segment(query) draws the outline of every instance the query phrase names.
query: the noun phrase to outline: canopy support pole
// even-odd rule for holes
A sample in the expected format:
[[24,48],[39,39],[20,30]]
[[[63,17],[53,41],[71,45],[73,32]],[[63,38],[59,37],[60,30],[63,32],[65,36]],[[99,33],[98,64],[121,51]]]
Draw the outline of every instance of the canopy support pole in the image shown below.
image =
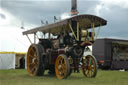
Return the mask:
[[34,45],[36,42],[36,33],[34,33]]
[[77,21],[77,39],[79,42],[79,23]]
[[26,35],[30,43],[32,44],[32,42],[27,34]]
[[72,32],[72,33],[76,40],[77,40],[77,38],[74,32],[70,23],[69,22],[69,26]]
[[92,23],[92,39],[94,42],[94,32],[95,34],[94,28],[95,26],[94,25],[96,24]]
[[100,30],[102,25],[100,24],[99,28],[97,32],[96,39],[97,39],[100,32]]
[[50,30],[48,34],[48,39],[52,38],[50,36]]

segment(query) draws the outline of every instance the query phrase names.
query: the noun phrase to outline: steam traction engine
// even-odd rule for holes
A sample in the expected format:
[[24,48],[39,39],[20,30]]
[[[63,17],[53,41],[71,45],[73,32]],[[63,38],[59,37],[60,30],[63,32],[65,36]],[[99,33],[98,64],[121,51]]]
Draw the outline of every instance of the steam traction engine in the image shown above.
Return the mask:
[[[107,24],[107,21],[99,17],[92,15],[78,15],[67,19],[63,20],[55,23],[40,27],[36,28],[23,32],[23,34],[27,36],[30,41],[28,34],[34,34],[34,44],[31,44],[28,50],[27,55],[27,69],[28,73],[32,76],[39,76],[43,75],[46,70],[49,70],[49,74],[56,73],[57,78],[60,79],[67,78],[73,72],[80,72],[81,68],[83,73],[86,77],[95,77],[97,73],[97,62],[94,56],[93,55],[89,55],[85,56],[82,54],[86,51],[86,47],[93,44],[93,43],[95,39],[95,34],[96,36],[94,29],[96,27],[100,27]],[[36,40],[37,32],[42,32],[44,36],[43,38],[39,38],[39,41],[36,45]]]

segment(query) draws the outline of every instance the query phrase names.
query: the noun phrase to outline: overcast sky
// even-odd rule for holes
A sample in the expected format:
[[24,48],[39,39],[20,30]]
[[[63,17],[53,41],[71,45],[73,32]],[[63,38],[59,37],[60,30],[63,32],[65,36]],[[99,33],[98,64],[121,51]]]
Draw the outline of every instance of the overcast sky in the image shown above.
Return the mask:
[[[51,23],[55,20],[53,20],[53,16],[61,17],[62,19],[62,17],[70,15],[71,5],[71,0],[0,0],[0,47],[0,51],[10,51],[16,50],[21,51],[28,51],[26,50],[28,47],[29,43],[25,36],[22,35],[22,29],[20,29],[21,25],[21,22],[25,22],[24,23],[25,30],[40,26],[41,26],[41,24],[40,20],[46,21],[46,20],[50,23]],[[91,14],[99,16],[107,20],[108,21],[107,26],[102,27],[99,37],[110,37],[115,38],[128,39],[128,0],[77,0],[78,4],[77,3],[78,7],[79,14]],[[14,48],[12,49],[10,50],[10,48]]]

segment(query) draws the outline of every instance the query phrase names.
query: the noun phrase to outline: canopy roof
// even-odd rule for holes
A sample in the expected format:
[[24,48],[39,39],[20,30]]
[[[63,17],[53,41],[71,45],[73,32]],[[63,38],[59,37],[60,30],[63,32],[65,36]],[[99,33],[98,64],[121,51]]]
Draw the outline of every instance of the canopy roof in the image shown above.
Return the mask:
[[72,20],[73,21],[79,22],[79,26],[82,28],[88,29],[91,28],[92,23],[94,23],[94,27],[96,27],[103,26],[107,24],[107,21],[99,17],[94,15],[90,15],[84,14],[85,15],[80,15],[74,16],[70,18],[63,20],[60,21],[52,24],[50,24],[43,26],[39,27],[29,30],[23,32],[23,35],[36,33],[36,32],[40,31],[44,33],[50,33],[48,32],[55,34],[53,33],[57,34],[55,33],[61,33],[59,32],[63,31],[63,29],[69,31],[70,31],[69,26],[69,22],[71,25]]

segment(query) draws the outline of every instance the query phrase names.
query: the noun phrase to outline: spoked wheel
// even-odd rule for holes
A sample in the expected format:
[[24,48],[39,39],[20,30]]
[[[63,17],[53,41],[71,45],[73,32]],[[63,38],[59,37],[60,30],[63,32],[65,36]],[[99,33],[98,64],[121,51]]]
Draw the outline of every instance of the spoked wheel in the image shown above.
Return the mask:
[[39,44],[32,44],[29,48],[27,54],[27,70],[31,77],[32,76],[37,76],[35,75],[39,76],[43,75],[44,71],[44,66],[42,62],[43,62],[42,59],[43,56],[42,55],[44,51],[43,47]]
[[68,77],[70,71],[70,67],[69,62],[67,56],[62,54],[63,55],[59,55],[56,60],[55,67],[55,69],[56,75],[58,79],[63,79]]
[[84,56],[83,59],[82,64],[82,68],[83,74],[87,77],[96,77],[97,71],[98,70],[97,66],[97,62],[94,56],[90,55],[86,55],[88,56]]

